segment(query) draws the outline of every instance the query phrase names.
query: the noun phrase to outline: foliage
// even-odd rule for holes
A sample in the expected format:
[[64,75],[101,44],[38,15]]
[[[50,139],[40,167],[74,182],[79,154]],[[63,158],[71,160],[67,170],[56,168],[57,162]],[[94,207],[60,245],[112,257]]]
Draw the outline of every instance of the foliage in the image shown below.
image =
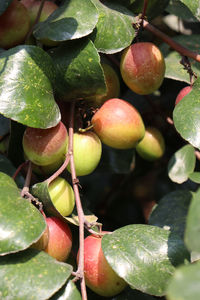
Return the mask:
[[[152,300],[156,295],[168,300],[183,299],[196,300],[200,298],[200,263],[195,261],[200,258],[199,218],[200,214],[200,192],[198,188],[200,183],[200,84],[200,54],[189,57],[184,54],[183,47],[196,52],[200,51],[199,32],[199,1],[179,0],[138,0],[63,0],[54,0],[58,7],[46,20],[35,25],[31,32],[31,38],[10,49],[0,49],[0,299],[56,299],[75,300],[81,299],[79,281],[74,283],[72,279],[77,267],[75,260],[79,247],[79,234],[80,222],[76,206],[70,216],[64,217],[56,210],[48,192],[49,174],[34,169],[27,194],[21,193],[27,185],[28,166],[23,155],[22,140],[26,126],[44,129],[57,125],[61,120],[69,127],[70,105],[75,103],[74,128],[86,130],[96,109],[87,99],[87,97],[106,93],[108,87],[101,63],[106,62],[113,67],[120,79],[121,92],[119,98],[131,103],[140,113],[146,126],[153,126],[160,129],[164,137],[166,148],[164,156],[155,162],[148,162],[141,158],[133,149],[119,150],[103,145],[101,161],[95,171],[89,175],[81,177],[75,182],[78,186],[86,222],[93,225],[92,230],[99,231],[99,223],[103,224],[103,230],[113,231],[102,238],[102,248],[107,261],[116,273],[125,280],[128,286],[121,294],[108,298],[112,300]],[[159,90],[147,96],[137,95],[126,86],[121,77],[119,67],[121,54],[132,42],[150,41],[158,46],[164,55],[166,67],[165,78]],[[73,234],[72,258],[64,262],[58,262],[43,251],[32,249],[31,245],[39,240],[45,229],[45,219],[40,212],[42,207],[42,214],[57,216],[69,224]],[[174,46],[170,46],[145,24],[143,30],[138,29],[140,17],[147,2],[146,19],[156,27],[164,31]],[[184,28],[178,32],[165,23],[165,15],[172,15],[182,23]],[[175,106],[175,99],[181,88],[193,82],[193,90]],[[0,18],[12,1],[8,0],[0,0]],[[88,300],[107,299],[94,293],[87,288]],[[73,185],[70,173],[65,169],[61,175]],[[47,46],[46,40],[53,46]],[[178,49],[176,42],[182,45]],[[90,233],[85,229],[85,235]]]

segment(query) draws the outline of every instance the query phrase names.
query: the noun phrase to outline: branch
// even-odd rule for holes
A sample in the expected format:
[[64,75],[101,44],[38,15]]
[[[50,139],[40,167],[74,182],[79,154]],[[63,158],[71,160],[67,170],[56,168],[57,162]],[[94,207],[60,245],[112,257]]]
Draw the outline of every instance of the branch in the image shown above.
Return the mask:
[[70,112],[69,137],[68,152],[68,153],[70,157],[70,165],[72,181],[75,196],[76,206],[78,214],[79,224],[79,255],[78,270],[75,272],[76,276],[74,280],[75,281],[79,279],[80,279],[81,291],[82,296],[82,300],[87,300],[87,296],[86,289],[84,274],[84,224],[85,220],[84,213],[82,207],[78,186],[79,181],[76,176],[75,166],[74,162],[73,151],[73,145],[74,123],[74,117],[75,103],[73,102],[71,103]]
[[156,28],[150,24],[145,20],[143,22],[143,28],[144,28],[160,38],[171,47],[181,54],[181,55],[190,57],[191,58],[198,62],[200,62],[200,54],[197,53],[189,50],[178,43],[176,42],[167,35]]
[[30,160],[28,163],[28,169],[26,177],[24,186],[21,192],[21,196],[24,197],[26,194],[27,193],[29,192],[29,188],[32,174],[32,164]]
[[66,158],[64,162],[58,170],[47,179],[46,180],[46,181],[48,185],[62,173],[66,168],[70,160],[69,151],[66,155]]

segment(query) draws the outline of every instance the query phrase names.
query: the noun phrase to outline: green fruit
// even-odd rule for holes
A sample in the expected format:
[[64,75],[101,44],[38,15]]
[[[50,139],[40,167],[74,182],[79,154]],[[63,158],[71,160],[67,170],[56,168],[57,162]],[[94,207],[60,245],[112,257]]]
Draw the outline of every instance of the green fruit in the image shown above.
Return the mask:
[[133,44],[126,49],[124,51],[121,58],[120,69],[122,77],[127,86],[135,93],[143,95],[152,93],[158,89],[162,83],[164,78],[165,70],[165,62],[162,54],[159,49],[153,43],[147,42],[141,42]]
[[107,89],[107,92],[104,94],[96,95],[89,97],[86,98],[87,101],[91,102],[92,105],[96,107],[98,107],[102,105],[106,100],[113,98],[119,97],[120,91],[120,84],[118,76],[114,69],[108,64],[104,63],[102,63],[102,66],[104,73]]
[[74,194],[73,190],[71,186],[64,178],[58,177],[50,183],[48,187],[48,190],[53,204],[60,214],[64,216],[69,216],[72,212],[74,208],[75,202]]
[[67,130],[65,126],[62,122],[59,122],[57,126],[46,129],[42,129],[27,127],[24,133],[23,140],[23,147],[25,155],[30,161],[37,165],[42,166],[47,166],[58,163],[60,166],[60,161],[65,159],[65,155],[67,150],[68,136]]
[[[102,145],[100,140],[96,134],[94,132],[88,131],[89,132],[80,133],[76,133],[74,134],[73,145],[73,149],[74,159],[76,174],[78,176],[82,176],[87,175],[93,172],[97,166],[100,160],[102,151]],[[69,172],[70,170],[70,166],[69,164],[67,168]]]
[[151,161],[157,160],[158,159],[162,157],[165,151],[165,142],[163,137],[160,131],[157,129],[153,127],[147,127],[145,133],[145,135],[141,142],[136,146],[136,150],[139,155],[146,160]]
[[142,118],[138,111],[129,103],[123,100],[117,98],[113,98],[106,101],[94,115],[91,121],[94,127],[94,130],[97,134],[103,143],[111,147],[119,149],[125,149],[134,148],[140,140],[144,137],[145,129]]

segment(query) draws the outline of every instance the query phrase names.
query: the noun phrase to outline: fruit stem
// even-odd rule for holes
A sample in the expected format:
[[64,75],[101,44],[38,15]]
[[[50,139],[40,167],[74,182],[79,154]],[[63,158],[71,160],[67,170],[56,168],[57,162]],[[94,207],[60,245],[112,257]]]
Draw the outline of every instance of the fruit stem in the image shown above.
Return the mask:
[[143,27],[147,30],[151,32],[155,35],[162,39],[162,40],[178,52],[182,55],[185,56],[187,56],[193,59],[198,62],[200,62],[200,54],[199,54],[195,52],[191,51],[188,49],[184,47],[172,39],[167,35],[156,28],[147,21],[145,19],[143,22]]
[[48,185],[62,173],[66,168],[70,160],[70,158],[69,151],[66,155],[66,158],[64,162],[58,170],[47,179],[46,180],[46,181]]
[[37,16],[35,20],[30,28],[29,32],[28,32],[26,37],[25,40],[25,45],[27,41],[33,32],[34,28],[34,27],[38,22],[40,18],[42,10],[44,6],[44,4],[46,0],[41,0],[41,2],[40,6],[38,10]]
[[74,162],[73,151],[73,145],[74,123],[74,118],[75,104],[76,103],[72,102],[70,108],[70,113],[69,132],[69,136],[68,153],[70,157],[70,165],[72,181],[75,196],[76,206],[78,214],[79,224],[79,257],[78,268],[76,272],[75,271],[75,276],[74,281],[80,279],[81,290],[82,298],[83,300],[87,300],[87,295],[85,282],[84,273],[84,225],[85,219],[80,197],[78,186],[79,181],[76,176],[75,166]]
[[13,180],[15,180],[17,176],[22,169],[24,167],[30,162],[28,160],[19,165],[15,172],[13,176],[12,175]]
[[29,192],[29,188],[32,174],[32,165],[31,161],[28,161],[28,170],[27,172],[24,186],[21,192],[21,196],[24,197],[26,194],[27,193]]

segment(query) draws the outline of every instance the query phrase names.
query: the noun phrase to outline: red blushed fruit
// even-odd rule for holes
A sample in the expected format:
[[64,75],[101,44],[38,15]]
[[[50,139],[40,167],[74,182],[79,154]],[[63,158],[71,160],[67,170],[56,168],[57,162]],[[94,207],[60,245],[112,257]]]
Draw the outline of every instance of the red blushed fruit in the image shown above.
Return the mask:
[[47,247],[43,250],[46,252],[51,256],[58,260],[59,261],[65,262],[69,255],[71,250],[72,244],[72,234],[68,224],[56,217],[49,217],[45,219],[49,228],[49,239]]
[[165,72],[165,62],[162,54],[159,49],[153,43],[147,42],[143,42],[139,43],[136,43],[130,46],[126,49],[124,51],[121,58],[120,69],[122,77],[127,86],[133,91],[138,94],[144,95],[149,94],[155,91],[159,88],[163,81]]
[[188,94],[189,94],[192,89],[192,86],[187,86],[182,89],[180,91],[177,96],[175,101],[175,105],[177,105],[182,99],[184,97]]
[[[117,275],[108,263],[103,253],[101,246],[101,242],[102,238],[93,235],[89,235],[84,241],[84,270],[86,285],[92,290],[99,295],[106,297],[111,297],[121,292],[127,285],[125,281]],[[78,252],[77,261],[79,258],[79,254]]]
[[17,45],[23,42],[27,34],[30,27],[30,21],[27,9],[26,8],[22,3],[17,0],[14,0],[0,17],[0,47],[7,49]]
[[[56,4],[50,1],[45,1],[44,4],[40,17],[39,22],[41,22],[45,21],[48,17],[50,15],[59,7]],[[31,22],[31,24],[33,24],[37,16],[41,3],[41,1],[34,1],[29,7],[28,9]]]
[[142,118],[139,112],[132,105],[125,101],[117,98],[113,98],[106,101],[101,107],[94,115],[91,121],[95,131],[103,143],[111,147],[119,149],[127,149],[135,147],[140,140],[144,137],[145,129]]
[[26,158],[27,158],[35,164],[38,165],[45,166],[53,164],[57,162],[61,163],[60,162],[63,157],[63,161],[67,150],[68,136],[67,129],[61,121],[55,127],[44,129],[33,128],[29,127],[25,130],[23,138],[23,147]]

